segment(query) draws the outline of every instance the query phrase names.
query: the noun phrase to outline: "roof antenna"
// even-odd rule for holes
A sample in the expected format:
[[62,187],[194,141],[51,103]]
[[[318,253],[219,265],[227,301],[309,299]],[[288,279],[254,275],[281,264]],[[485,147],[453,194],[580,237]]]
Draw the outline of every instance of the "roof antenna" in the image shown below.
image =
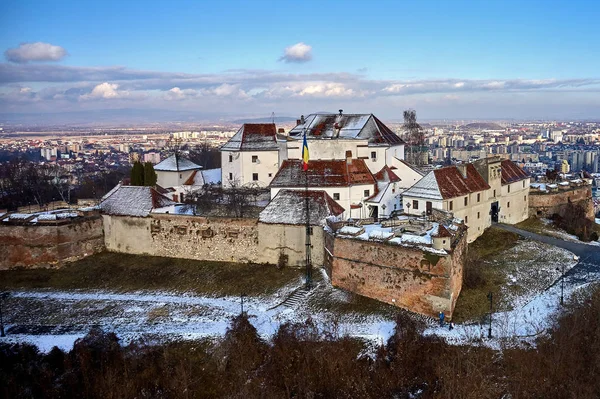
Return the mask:
[[275,121],[275,114],[273,111],[271,115],[272,122],[274,125]]

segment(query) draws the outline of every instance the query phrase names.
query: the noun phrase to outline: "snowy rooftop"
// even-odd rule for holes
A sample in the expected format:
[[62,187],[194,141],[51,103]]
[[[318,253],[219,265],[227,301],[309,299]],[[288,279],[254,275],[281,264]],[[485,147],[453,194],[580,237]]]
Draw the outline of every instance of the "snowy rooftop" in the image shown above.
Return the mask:
[[192,175],[187,179],[184,185],[190,186],[203,186],[206,184],[221,184],[221,168],[215,168],[217,169],[199,170],[194,171]]
[[[448,226],[441,226],[437,223],[431,223],[428,229],[421,235],[410,232],[405,232],[401,233],[391,227],[383,227],[379,224],[366,225],[361,227],[349,226],[345,226],[337,230],[337,235],[342,237],[363,240],[386,242],[400,246],[417,248],[424,251],[441,255],[449,254],[443,249],[436,249],[432,247],[433,241],[433,237],[440,236],[450,236],[454,234],[458,231],[458,226],[452,224]],[[438,234],[441,230],[444,234]]]
[[271,123],[261,124],[256,124],[248,123],[243,125],[235,135],[225,144],[221,148],[221,150],[230,151],[278,151],[278,145],[276,140],[277,130],[275,124]]
[[145,217],[154,209],[174,205],[176,203],[159,193],[152,187],[138,186],[123,186],[119,185],[105,196],[100,204],[100,209],[107,214]]
[[300,123],[289,132],[290,138],[302,139],[305,130],[308,139],[350,139],[367,140],[371,144],[379,144],[396,145],[405,143],[396,134],[372,114],[311,114],[305,118],[304,123]]
[[306,223],[306,202],[307,195],[309,200],[310,225],[323,225],[326,218],[330,216],[336,216],[343,213],[344,209],[333,200],[325,191],[317,190],[280,190],[263,211],[259,214],[259,221],[263,223],[276,224],[284,224],[301,225]]
[[155,171],[164,171],[175,172],[201,169],[202,167],[183,157],[179,155],[174,154],[169,157],[165,159],[158,164],[154,166]]

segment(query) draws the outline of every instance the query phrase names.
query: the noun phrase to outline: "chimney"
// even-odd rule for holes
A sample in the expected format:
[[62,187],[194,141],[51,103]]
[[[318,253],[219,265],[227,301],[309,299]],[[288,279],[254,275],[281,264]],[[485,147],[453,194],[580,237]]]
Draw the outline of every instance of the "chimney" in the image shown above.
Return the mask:
[[467,164],[465,163],[461,163],[463,164],[457,164],[456,166],[457,168],[460,172],[464,179],[465,178],[466,180],[467,176]]
[[339,116],[342,116],[343,114],[343,110],[341,109],[339,109]]
[[347,164],[351,164],[352,162],[352,151],[348,150],[347,150],[345,154],[346,156],[346,160]]
[[300,125],[301,124],[301,120],[299,119],[297,119],[296,122],[297,125]]

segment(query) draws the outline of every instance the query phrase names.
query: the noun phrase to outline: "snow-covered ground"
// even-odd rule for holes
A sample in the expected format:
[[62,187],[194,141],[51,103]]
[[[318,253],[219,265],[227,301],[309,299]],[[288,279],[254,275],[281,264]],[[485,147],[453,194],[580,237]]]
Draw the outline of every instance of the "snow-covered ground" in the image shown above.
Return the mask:
[[[19,291],[13,292],[5,308],[8,334],[7,338],[0,338],[0,342],[28,342],[36,345],[43,351],[48,351],[55,345],[63,349],[70,349],[76,339],[83,337],[92,326],[100,326],[106,331],[113,331],[126,343],[142,338],[160,342],[223,335],[233,317],[241,312],[240,297],[210,297],[152,292],[119,294],[101,291],[94,292],[84,291]],[[342,318],[334,318],[327,312],[313,313],[308,311],[303,303],[307,296],[318,294],[319,290],[328,289],[323,281],[308,295],[301,291],[301,303],[289,303],[278,306],[295,287],[287,287],[281,292],[268,298],[244,298],[244,310],[250,317],[251,322],[265,338],[274,334],[282,323],[304,321],[310,316],[323,330],[330,330],[342,335],[350,335],[380,342],[390,336],[394,327],[394,320],[380,316],[358,316],[350,314]]]
[[[104,291],[86,291],[28,290],[12,292],[4,307],[7,337],[0,338],[0,342],[28,342],[36,345],[43,351],[48,351],[54,346],[69,350],[76,339],[83,337],[93,326],[99,326],[105,330],[115,332],[125,344],[141,338],[155,342],[161,342],[223,335],[233,317],[241,312],[240,297],[216,297],[159,292],[115,293]],[[509,339],[530,339],[549,328],[555,311],[559,309],[560,288],[558,268],[568,270],[575,264],[570,252],[543,244],[526,240],[500,255],[514,266],[509,269],[509,286],[503,288],[501,296],[510,303],[511,310],[494,313],[493,318],[493,340],[487,340],[487,326],[469,322],[458,326],[452,331],[436,326],[433,319],[428,319],[430,327],[424,333],[439,335],[456,344],[483,343],[492,347],[499,347]],[[302,322],[310,317],[324,330],[334,331],[338,334],[364,338],[377,343],[384,342],[392,334],[394,327],[393,313],[386,310],[362,313],[331,310],[338,305],[345,309],[352,309],[352,294],[332,287],[323,273],[316,286],[308,293],[297,289],[303,285],[301,279],[282,288],[271,296],[244,298],[244,309],[261,335],[266,338],[275,333],[280,325],[286,322]],[[600,276],[590,276],[583,283],[565,280],[565,300],[574,292],[585,288],[592,281]]]
[[[534,339],[545,332],[551,326],[561,308],[560,302],[561,284],[559,283],[540,294],[524,306],[510,311],[494,313],[492,319],[492,339],[487,338],[489,325],[485,323],[467,323],[455,326],[454,330],[449,330],[448,325],[442,327],[436,324],[425,331],[425,335],[437,335],[445,338],[447,342],[454,344],[482,344],[497,349],[507,345],[514,345],[520,342],[527,342],[532,343]],[[564,291],[565,302],[575,293],[586,289],[597,282],[589,282],[581,284],[570,284],[566,279]]]

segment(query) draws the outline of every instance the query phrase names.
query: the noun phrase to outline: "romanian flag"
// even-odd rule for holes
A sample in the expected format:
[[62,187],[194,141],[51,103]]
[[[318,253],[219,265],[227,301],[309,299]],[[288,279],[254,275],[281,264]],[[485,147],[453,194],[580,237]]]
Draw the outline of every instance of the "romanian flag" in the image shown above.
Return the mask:
[[304,134],[303,143],[302,154],[303,166],[303,170],[306,171],[308,170],[309,154],[307,143],[306,132],[305,130]]

